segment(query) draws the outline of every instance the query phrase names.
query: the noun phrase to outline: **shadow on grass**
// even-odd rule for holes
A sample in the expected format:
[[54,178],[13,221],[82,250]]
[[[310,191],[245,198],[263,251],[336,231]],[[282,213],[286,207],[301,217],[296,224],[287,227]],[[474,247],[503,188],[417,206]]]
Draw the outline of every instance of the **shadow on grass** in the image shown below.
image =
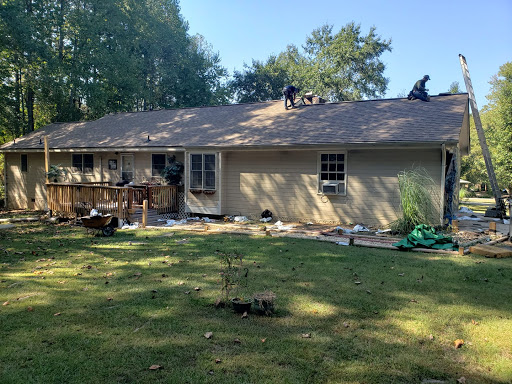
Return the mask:
[[[113,238],[91,238],[75,228],[25,225],[2,233],[0,239],[8,241],[8,254],[3,258],[1,291],[3,301],[11,301],[0,313],[3,348],[0,361],[5,368],[0,376],[1,382],[217,382],[221,383],[266,382],[320,383],[326,382],[413,383],[427,379],[450,380],[465,376],[473,382],[507,382],[510,375],[492,372],[493,364],[473,353],[472,347],[456,350],[452,345],[454,338],[467,338],[472,319],[501,318],[510,323],[511,304],[503,299],[511,287],[512,268],[505,261],[491,260],[477,264],[482,259],[343,247],[306,240],[266,238],[176,232],[172,237],[163,231],[117,232]],[[218,251],[243,254],[248,273],[247,293],[270,289],[277,294],[277,313],[272,317],[251,316],[243,320],[229,309],[215,309],[212,304],[220,294]],[[148,371],[152,364],[162,365],[163,369]],[[205,332],[214,332],[211,340],[204,337]]]

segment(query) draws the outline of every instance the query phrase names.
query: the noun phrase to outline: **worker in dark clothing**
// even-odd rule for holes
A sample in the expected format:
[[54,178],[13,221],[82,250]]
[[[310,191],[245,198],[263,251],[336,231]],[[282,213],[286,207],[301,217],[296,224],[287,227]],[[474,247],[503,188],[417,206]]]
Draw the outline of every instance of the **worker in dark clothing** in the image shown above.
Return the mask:
[[283,88],[284,102],[285,109],[289,109],[287,104],[288,100],[290,101],[291,105],[292,108],[296,108],[294,102],[296,95],[300,90],[293,86],[289,85]]
[[425,75],[422,79],[418,80],[414,85],[413,88],[409,94],[408,97],[409,100],[419,99],[425,101],[430,101],[430,97],[427,93],[428,89],[425,88],[425,85],[426,81],[430,80],[430,79],[429,75]]

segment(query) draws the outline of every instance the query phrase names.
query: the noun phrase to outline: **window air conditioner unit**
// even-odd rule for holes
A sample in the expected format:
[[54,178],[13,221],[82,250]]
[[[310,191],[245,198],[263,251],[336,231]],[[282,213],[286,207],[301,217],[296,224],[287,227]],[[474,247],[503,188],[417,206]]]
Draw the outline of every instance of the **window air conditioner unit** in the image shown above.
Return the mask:
[[334,195],[339,194],[340,183],[325,183],[323,184],[322,185],[322,193],[326,195]]

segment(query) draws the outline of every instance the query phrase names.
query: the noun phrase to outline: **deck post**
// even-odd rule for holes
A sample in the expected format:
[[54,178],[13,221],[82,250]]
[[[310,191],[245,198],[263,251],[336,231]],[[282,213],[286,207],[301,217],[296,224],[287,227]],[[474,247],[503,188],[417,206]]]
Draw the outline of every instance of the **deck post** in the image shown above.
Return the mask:
[[144,200],[143,203],[142,221],[142,228],[146,228],[147,224],[148,210],[148,200]]
[[118,218],[120,218],[124,219],[123,212],[123,188],[119,188],[117,191],[117,195],[118,199],[117,203],[118,213]]
[[45,134],[44,139],[44,145],[45,163],[45,167],[46,183],[50,182],[49,181],[48,172],[49,172],[50,160],[49,150],[48,143],[48,138]]

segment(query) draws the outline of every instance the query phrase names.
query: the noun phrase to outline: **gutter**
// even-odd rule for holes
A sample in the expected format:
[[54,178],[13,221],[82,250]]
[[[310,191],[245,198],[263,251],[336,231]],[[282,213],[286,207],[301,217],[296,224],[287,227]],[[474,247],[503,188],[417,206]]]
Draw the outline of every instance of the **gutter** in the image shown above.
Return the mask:
[[[445,144],[449,147],[458,145],[457,139],[452,141],[410,142],[395,142],[367,143],[363,142],[357,143],[327,143],[305,144],[293,143],[289,144],[261,145],[211,145],[169,146],[135,147],[110,147],[106,148],[90,147],[83,147],[75,148],[71,147],[59,148],[50,148],[50,152],[72,152],[76,153],[97,152],[143,152],[166,151],[184,152],[190,150],[229,151],[244,151],[285,150],[313,150],[334,148],[338,149],[342,147],[346,149],[369,149],[384,148],[388,149],[399,148],[412,148],[416,149],[425,148],[439,148],[439,145]],[[44,148],[20,148],[11,149],[0,149],[0,153],[19,152],[43,152]]]

